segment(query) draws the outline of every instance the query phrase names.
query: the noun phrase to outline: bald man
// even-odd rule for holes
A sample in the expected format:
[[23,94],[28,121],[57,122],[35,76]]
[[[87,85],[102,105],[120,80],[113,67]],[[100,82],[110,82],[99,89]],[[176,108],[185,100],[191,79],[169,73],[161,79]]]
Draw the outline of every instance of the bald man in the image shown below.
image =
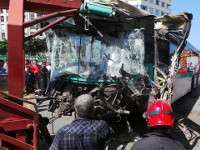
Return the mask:
[[65,126],[58,131],[50,148],[50,150],[101,150],[105,149],[106,143],[110,140],[111,136],[111,130],[110,128],[105,121],[101,120],[95,120],[93,119],[94,109],[94,101],[93,97],[87,94],[86,94],[79,96],[75,101],[74,105],[75,111],[78,117],[70,124]]

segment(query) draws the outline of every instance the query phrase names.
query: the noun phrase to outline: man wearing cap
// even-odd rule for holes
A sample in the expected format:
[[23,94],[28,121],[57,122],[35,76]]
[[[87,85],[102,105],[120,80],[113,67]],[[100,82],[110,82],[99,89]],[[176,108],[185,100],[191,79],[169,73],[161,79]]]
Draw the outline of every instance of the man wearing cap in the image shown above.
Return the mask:
[[156,100],[148,106],[146,114],[146,118],[148,125],[149,125],[152,132],[146,134],[144,138],[138,141],[133,145],[132,150],[185,150],[185,149],[182,144],[177,141],[171,137],[170,133],[170,129],[173,127],[174,121],[175,120],[173,112],[171,106],[167,103],[161,100]]
[[93,119],[94,113],[94,102],[93,97],[87,94],[86,94],[79,96],[75,101],[74,106],[77,117],[71,124],[65,126],[58,131],[50,148],[50,150],[101,150],[105,149],[106,143],[110,140],[111,136],[111,130],[110,128],[105,121],[101,120],[97,120]]

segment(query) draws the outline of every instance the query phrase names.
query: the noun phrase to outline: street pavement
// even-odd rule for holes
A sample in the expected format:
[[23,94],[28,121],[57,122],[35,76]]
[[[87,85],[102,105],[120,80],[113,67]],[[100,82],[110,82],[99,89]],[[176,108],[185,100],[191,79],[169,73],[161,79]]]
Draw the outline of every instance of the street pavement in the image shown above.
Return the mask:
[[174,129],[174,137],[178,140],[183,143],[187,150],[200,150],[200,87],[198,88],[196,88],[193,92],[188,94],[179,100],[175,103],[174,102],[173,108],[177,118],[177,126],[175,131]]

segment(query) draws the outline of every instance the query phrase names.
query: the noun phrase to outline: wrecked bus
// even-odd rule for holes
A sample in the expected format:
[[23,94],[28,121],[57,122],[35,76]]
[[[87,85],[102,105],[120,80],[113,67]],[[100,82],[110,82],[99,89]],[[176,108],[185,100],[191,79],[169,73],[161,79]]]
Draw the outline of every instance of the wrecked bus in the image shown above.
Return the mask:
[[[47,43],[51,59],[51,81],[46,93],[47,99],[50,100],[49,105],[49,111],[53,112],[57,116],[53,119],[66,115],[71,115],[74,111],[73,104],[76,97],[82,94],[91,94],[95,100],[95,108],[96,118],[100,118],[105,120],[117,131],[122,128],[128,126],[135,130],[143,132],[146,125],[143,115],[149,102],[153,99],[158,98],[169,100],[169,104],[178,98],[174,96],[175,83],[179,67],[180,56],[186,45],[186,40],[189,34],[192,16],[191,14],[184,14],[176,16],[166,16],[159,18],[145,13],[132,6],[120,1],[108,3],[89,2],[85,1],[80,10],[79,14],[54,27],[52,30],[47,33]],[[176,48],[170,52],[170,46],[173,42]],[[137,126],[136,122],[140,122]]]

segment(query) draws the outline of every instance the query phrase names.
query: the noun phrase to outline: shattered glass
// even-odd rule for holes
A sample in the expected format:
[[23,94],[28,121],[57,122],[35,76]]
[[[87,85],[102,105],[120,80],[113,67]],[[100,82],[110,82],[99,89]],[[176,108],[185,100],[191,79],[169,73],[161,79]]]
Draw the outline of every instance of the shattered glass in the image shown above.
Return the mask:
[[135,29],[131,31],[127,32],[120,33],[118,37],[110,37],[107,39],[101,40],[94,36],[72,32],[67,31],[67,29],[61,29],[57,30],[52,30],[48,33],[47,38],[47,42],[48,48],[51,54],[51,66],[52,68],[51,79],[54,79],[59,76],[67,73],[70,74],[77,74],[81,77],[87,79],[96,80],[105,79],[105,77],[120,77],[120,68],[123,66],[124,71],[133,75],[138,74],[143,75],[145,74],[144,61],[144,55],[145,51],[144,46],[144,35],[142,29]]

